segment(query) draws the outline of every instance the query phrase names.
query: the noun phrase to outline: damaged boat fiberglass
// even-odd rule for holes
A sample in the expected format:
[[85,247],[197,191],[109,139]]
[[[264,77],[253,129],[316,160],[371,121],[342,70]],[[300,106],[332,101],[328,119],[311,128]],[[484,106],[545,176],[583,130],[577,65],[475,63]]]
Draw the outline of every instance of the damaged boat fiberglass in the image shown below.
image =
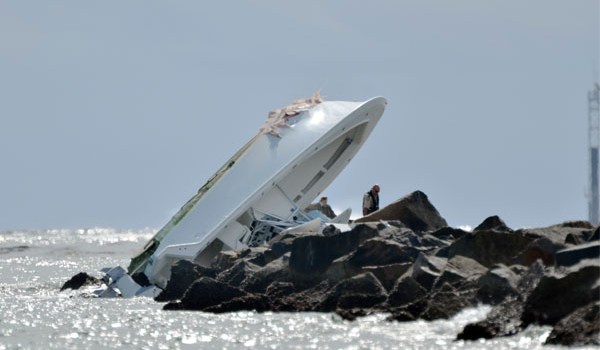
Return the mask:
[[332,220],[316,213],[303,211],[339,174],[361,147],[382,115],[387,102],[380,96],[364,102],[323,101],[318,93],[310,98],[299,100],[284,108],[273,111],[259,132],[224,164],[146,245],[141,253],[132,259],[127,271],[120,267],[103,269],[106,274],[103,279],[108,287],[98,294],[102,296],[122,295],[126,297],[140,295],[156,296],[169,280],[171,266],[180,259],[186,259],[206,267],[221,250],[261,245],[284,230],[302,225],[314,230],[331,223],[348,224],[350,208]]

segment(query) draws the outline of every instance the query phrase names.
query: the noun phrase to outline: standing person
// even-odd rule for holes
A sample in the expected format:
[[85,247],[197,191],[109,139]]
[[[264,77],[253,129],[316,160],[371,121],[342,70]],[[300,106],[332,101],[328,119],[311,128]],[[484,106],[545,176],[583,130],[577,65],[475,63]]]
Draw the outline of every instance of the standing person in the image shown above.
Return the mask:
[[362,204],[363,212],[363,216],[371,213],[379,209],[379,197],[378,192],[379,194],[380,189],[379,185],[375,184],[363,197],[363,206]]
[[327,201],[327,197],[323,196],[322,198],[321,196],[319,203],[312,204],[308,206],[305,210],[307,212],[314,210],[317,210],[323,213],[323,214],[331,219],[332,219],[337,216],[336,215],[332,209],[328,204]]

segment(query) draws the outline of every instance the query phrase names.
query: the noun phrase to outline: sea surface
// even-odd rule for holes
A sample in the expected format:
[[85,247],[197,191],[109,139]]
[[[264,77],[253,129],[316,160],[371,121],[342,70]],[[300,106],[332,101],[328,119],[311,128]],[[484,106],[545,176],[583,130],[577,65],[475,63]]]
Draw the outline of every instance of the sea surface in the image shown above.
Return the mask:
[[130,260],[154,234],[154,229],[124,230],[105,228],[88,229],[26,230],[0,232],[0,349],[243,349],[248,348],[271,349],[558,349],[567,348],[542,346],[551,329],[547,327],[532,327],[515,336],[474,342],[454,341],[455,337],[467,323],[482,319],[489,310],[488,305],[464,311],[453,319],[430,322],[388,322],[385,315],[370,316],[353,322],[343,320],[334,314],[324,313],[268,313],[240,312],[217,315],[199,312],[179,311],[162,311],[163,304],[144,297],[125,299],[104,299],[84,297],[80,291],[58,291],[65,281],[82,271],[100,278],[100,268],[120,265],[126,268]]

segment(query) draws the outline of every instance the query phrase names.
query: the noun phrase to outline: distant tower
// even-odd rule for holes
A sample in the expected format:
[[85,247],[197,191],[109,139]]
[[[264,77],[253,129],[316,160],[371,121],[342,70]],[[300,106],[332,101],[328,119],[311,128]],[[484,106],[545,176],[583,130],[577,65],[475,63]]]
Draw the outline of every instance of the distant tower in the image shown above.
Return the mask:
[[599,203],[599,159],[600,137],[600,86],[596,82],[593,90],[588,92],[588,106],[589,128],[590,171],[590,189],[591,193],[589,193],[589,221],[594,225],[598,225],[599,221],[599,214],[600,210]]

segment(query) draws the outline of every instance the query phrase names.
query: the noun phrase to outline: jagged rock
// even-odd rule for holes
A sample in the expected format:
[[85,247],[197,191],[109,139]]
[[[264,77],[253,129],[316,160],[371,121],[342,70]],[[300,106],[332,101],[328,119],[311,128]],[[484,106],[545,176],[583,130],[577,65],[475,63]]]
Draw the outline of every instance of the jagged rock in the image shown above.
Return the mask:
[[64,283],[60,290],[61,291],[65,291],[63,290],[70,289],[77,290],[83,286],[100,284],[101,282],[100,280],[92,276],[91,276],[84,272],[80,272]]
[[275,299],[279,299],[292,294],[296,292],[294,284],[290,282],[285,282],[275,281],[269,285],[264,293],[269,297]]
[[534,240],[539,237],[528,236],[519,231],[511,232],[487,231],[480,231],[469,233],[463,236],[451,244],[447,249],[447,257],[451,258],[457,255],[468,257],[477,261],[484,266],[489,268],[498,263],[510,265],[514,258],[518,255]]
[[399,220],[414,231],[432,231],[447,226],[446,220],[442,217],[434,206],[430,202],[427,196],[422,191],[416,191],[400,199],[377,211],[354,221],[356,222],[373,222],[381,220]]
[[296,238],[292,245],[291,255],[289,265],[293,278],[299,283],[314,284],[321,280],[324,273],[334,260],[339,257],[347,254],[354,250],[365,241],[378,235],[377,229],[371,225],[361,224],[356,226],[350,231],[345,232],[332,236],[305,236]]
[[216,272],[212,269],[204,267],[187,260],[178,260],[171,268],[171,276],[165,288],[155,299],[155,300],[160,302],[180,299],[193,282],[203,276],[214,278]]
[[516,231],[524,235],[538,238],[542,237],[546,237],[557,243],[566,243],[567,237],[570,234],[576,236],[591,236],[593,228],[587,222],[579,221],[573,221],[560,224],[552,225],[547,227],[522,229]]
[[376,277],[371,273],[364,273],[342,281],[338,283],[332,288],[323,302],[319,306],[319,311],[333,311],[337,308],[349,309],[354,308],[368,308],[383,302],[387,299],[387,292]]
[[516,297],[518,293],[517,287],[519,279],[519,276],[506,266],[502,264],[498,264],[490,269],[476,281],[478,288],[477,293],[477,297],[482,303],[494,305],[498,304],[508,297]]
[[[407,247],[412,248],[412,251],[417,252],[430,252],[436,249],[445,247],[450,246],[448,242],[426,233],[417,233],[410,231],[406,232],[399,236],[394,238],[395,241],[404,245]],[[417,253],[413,258],[416,258]]]
[[448,319],[455,316],[462,310],[467,307],[474,306],[476,289],[472,283],[466,282],[458,288],[456,288],[446,283],[439,289],[431,293],[426,297],[427,301],[427,306],[423,312],[418,316],[426,320]]
[[556,225],[556,226],[572,228],[580,228],[587,229],[591,230],[594,229],[594,225],[593,225],[588,221],[581,220],[578,220],[574,221],[566,221],[560,224]]
[[289,269],[289,252],[281,257],[269,263],[246,277],[241,284],[241,288],[248,292],[259,293],[264,293],[269,286],[274,281],[284,282],[289,281],[291,277]]
[[208,307],[217,305],[241,296],[245,295],[246,293],[239,289],[209,277],[201,277],[192,284],[185,293],[179,302],[169,302],[164,307],[165,310],[203,310]]
[[221,303],[213,306],[206,307],[203,311],[206,312],[217,313],[222,313],[242,311],[249,311],[264,312],[272,310],[272,305],[270,299],[266,295],[260,294],[246,294]]
[[513,335],[521,331],[526,327],[521,320],[525,299],[537,285],[544,274],[544,270],[543,266],[539,261],[530,266],[528,270],[521,278],[517,286],[518,294],[516,297],[507,297],[502,302],[491,309],[484,320],[466,325],[461,333],[457,334],[457,340],[474,340],[482,338],[488,339],[495,337]]
[[469,233],[469,232],[466,231],[458,228],[447,227],[443,227],[430,233],[433,236],[439,239],[446,241],[453,241]]
[[421,253],[415,261],[409,271],[414,279],[423,286],[427,290],[431,290],[436,280],[439,278],[447,263],[447,259],[433,256],[428,256]]
[[377,237],[364,241],[354,252],[350,254],[349,261],[352,264],[359,267],[365,266],[384,265],[395,263],[401,263],[412,262],[414,259],[407,252],[408,248],[404,245],[378,237]]
[[328,296],[329,291],[333,287],[331,282],[329,280],[325,280],[307,289],[302,290],[298,292],[280,297],[276,297],[273,293],[271,299],[275,307],[275,311],[320,311],[319,307]]
[[554,241],[546,237],[540,237],[531,242],[519,255],[515,260],[515,263],[525,266],[529,266],[539,259],[547,266],[552,266],[555,262],[555,256],[557,252],[567,247],[565,244]]
[[417,300],[427,295],[427,290],[411,276],[406,274],[399,279],[394,287],[388,297],[388,304],[393,307],[403,306],[412,303]]
[[361,267],[355,265],[349,262],[351,254],[349,254],[336,259],[335,259],[327,269],[325,273],[325,278],[335,283],[345,279],[350,278],[363,272]]
[[461,284],[467,281],[477,279],[487,271],[487,268],[472,259],[458,255],[448,260],[441,273],[434,283],[433,289],[437,289],[447,283],[451,285]]
[[211,263],[211,268],[217,271],[221,272],[226,270],[232,267],[241,256],[242,251],[236,250],[223,250],[218,253],[213,259]]
[[369,272],[373,273],[386,289],[386,290],[391,291],[394,287],[397,281],[412,265],[411,263],[397,263],[393,264],[374,266],[366,266],[361,269],[362,272]]
[[535,324],[553,325],[561,319],[578,308],[599,300],[600,296],[600,259],[586,260],[562,272],[560,270],[550,274],[544,275],[528,297],[523,312],[522,319],[525,324],[537,323]]
[[228,269],[218,274],[215,279],[221,282],[228,284],[232,286],[240,286],[242,282],[249,276],[253,274],[261,268],[260,266],[249,262],[243,259],[241,259]]
[[595,241],[584,244],[570,248],[564,249],[556,252],[556,266],[571,266],[576,264],[585,259],[600,259],[600,242]]
[[504,231],[512,231],[512,229],[508,227],[505,223],[500,217],[495,215],[496,216],[491,216],[485,219],[481,224],[476,227],[473,231],[485,231],[489,230]]
[[558,322],[554,327],[552,331],[546,340],[545,344],[550,344],[568,346],[573,346],[600,345],[600,302],[595,302],[587,305],[576,310]]
[[600,240],[600,226],[593,231],[593,233],[588,240],[589,242],[596,241]]

